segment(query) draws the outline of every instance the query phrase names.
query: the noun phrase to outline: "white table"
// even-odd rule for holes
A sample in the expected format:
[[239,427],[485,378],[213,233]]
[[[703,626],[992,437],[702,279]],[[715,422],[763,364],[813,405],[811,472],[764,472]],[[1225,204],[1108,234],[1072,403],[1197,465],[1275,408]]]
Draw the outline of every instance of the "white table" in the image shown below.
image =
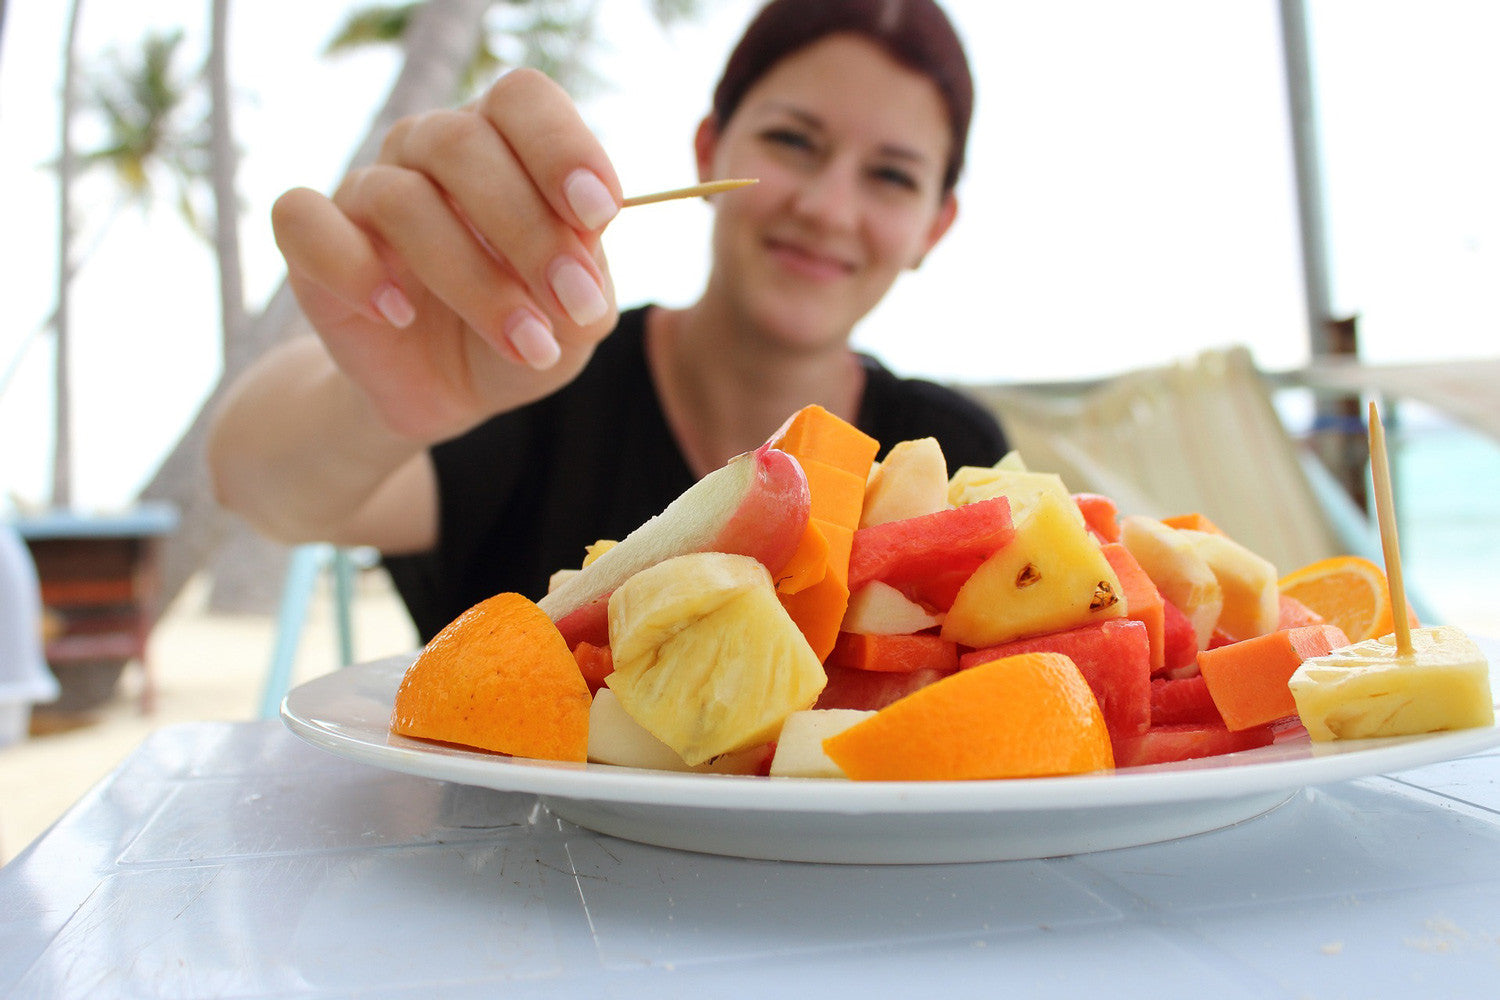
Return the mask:
[[1228,829],[1165,844],[1050,860],[956,865],[866,867],[749,861],[671,851],[597,835],[553,818],[529,796],[458,786],[351,763],[304,745],[276,722],[178,725],[154,736],[0,874],[0,997],[756,997],[853,996],[1341,998],[1500,996],[1500,751],[1384,777],[1305,790],[1268,814]]

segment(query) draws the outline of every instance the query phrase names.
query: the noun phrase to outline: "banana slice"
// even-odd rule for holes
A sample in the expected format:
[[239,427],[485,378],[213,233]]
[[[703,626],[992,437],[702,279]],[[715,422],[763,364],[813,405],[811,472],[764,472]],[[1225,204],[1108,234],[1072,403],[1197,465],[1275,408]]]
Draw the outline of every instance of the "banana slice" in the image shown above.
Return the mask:
[[590,709],[587,756],[590,761],[619,766],[671,771],[734,774],[756,774],[771,751],[764,745],[716,757],[696,767],[690,767],[670,748],[650,734],[624,711],[613,691],[606,687],[596,693]]

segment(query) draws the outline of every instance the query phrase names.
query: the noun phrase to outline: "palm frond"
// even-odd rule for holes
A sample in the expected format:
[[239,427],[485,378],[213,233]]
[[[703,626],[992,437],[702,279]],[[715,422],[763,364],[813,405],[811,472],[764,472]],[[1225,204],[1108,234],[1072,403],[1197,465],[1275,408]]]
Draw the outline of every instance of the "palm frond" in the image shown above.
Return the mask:
[[[502,70],[522,66],[534,67],[550,75],[574,96],[585,97],[602,89],[606,81],[590,66],[598,43],[596,16],[600,0],[493,0],[485,32],[476,42],[470,64],[465,68],[461,82],[466,96],[478,92]],[[325,54],[372,46],[400,43],[420,2],[364,6],[352,12],[325,48]],[[664,27],[698,16],[703,8],[702,0],[649,0],[648,8],[653,18]]]
[[693,19],[699,16],[703,5],[700,0],[650,0],[649,6],[655,20],[664,27],[668,27],[676,23]]
[[124,201],[148,209],[155,200],[159,186],[155,175],[165,173],[178,191],[177,202],[188,222],[196,227],[197,212],[185,203],[191,200],[191,190],[208,177],[211,167],[206,151],[204,122],[191,122],[197,75],[179,69],[183,31],[149,32],[134,50],[112,50],[85,78],[86,89],[80,104],[80,115],[93,119],[101,135],[92,147],[78,150],[80,172],[109,173]]
[[377,45],[396,43],[401,41],[420,2],[392,5],[382,5],[361,8],[352,12],[324,48],[325,55]]

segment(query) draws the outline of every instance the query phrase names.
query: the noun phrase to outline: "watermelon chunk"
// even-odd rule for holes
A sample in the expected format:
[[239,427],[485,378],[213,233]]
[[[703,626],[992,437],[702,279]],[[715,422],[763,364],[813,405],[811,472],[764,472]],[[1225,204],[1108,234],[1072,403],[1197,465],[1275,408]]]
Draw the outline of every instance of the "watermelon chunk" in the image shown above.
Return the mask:
[[848,583],[851,594],[873,579],[885,582],[923,604],[942,610],[950,607],[959,587],[987,558],[1011,540],[1015,533],[1007,497],[1000,496],[929,514],[863,527],[854,532],[850,561]]
[[1031,652],[1057,652],[1071,657],[1093,692],[1112,738],[1143,734],[1151,724],[1150,669],[1150,645],[1145,625],[1139,621],[1121,618],[1098,622],[1076,628],[1013,641],[967,653],[960,657],[960,670],[1006,656]]
[[1173,677],[1190,676],[1196,673],[1196,659],[1200,651],[1194,629],[1190,621],[1182,611],[1171,602],[1164,600],[1164,663],[1162,673]]
[[1153,675],[1163,672],[1166,667],[1165,601],[1158,589],[1133,555],[1122,543],[1108,542],[1100,546],[1120,582],[1128,617],[1142,622],[1146,628],[1151,651],[1151,671]]
[[1076,493],[1071,495],[1083,516],[1085,523],[1089,529],[1101,543],[1115,543],[1120,541],[1120,529],[1117,504],[1109,497],[1094,493]]
[[1222,724],[1185,723],[1174,725],[1154,726],[1144,733],[1113,741],[1115,759],[1117,768],[1176,762],[1242,751],[1269,745],[1274,740],[1275,732],[1271,724],[1232,732]]
[[928,668],[904,672],[888,672],[824,665],[828,681],[813,707],[818,709],[845,708],[875,711],[881,709],[905,696],[954,672]]
[[1223,720],[1212,698],[1205,678],[1199,675],[1182,679],[1156,678],[1151,679],[1151,726],[1190,724],[1223,724]]

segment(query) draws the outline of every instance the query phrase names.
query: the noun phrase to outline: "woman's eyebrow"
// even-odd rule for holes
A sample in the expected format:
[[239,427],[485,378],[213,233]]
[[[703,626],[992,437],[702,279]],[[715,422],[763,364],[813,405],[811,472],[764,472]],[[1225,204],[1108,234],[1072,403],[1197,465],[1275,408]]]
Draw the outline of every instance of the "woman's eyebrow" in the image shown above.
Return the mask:
[[782,102],[770,101],[758,108],[756,112],[763,116],[782,115],[793,119],[803,126],[820,132],[827,130],[823,120],[816,115],[798,106]]

